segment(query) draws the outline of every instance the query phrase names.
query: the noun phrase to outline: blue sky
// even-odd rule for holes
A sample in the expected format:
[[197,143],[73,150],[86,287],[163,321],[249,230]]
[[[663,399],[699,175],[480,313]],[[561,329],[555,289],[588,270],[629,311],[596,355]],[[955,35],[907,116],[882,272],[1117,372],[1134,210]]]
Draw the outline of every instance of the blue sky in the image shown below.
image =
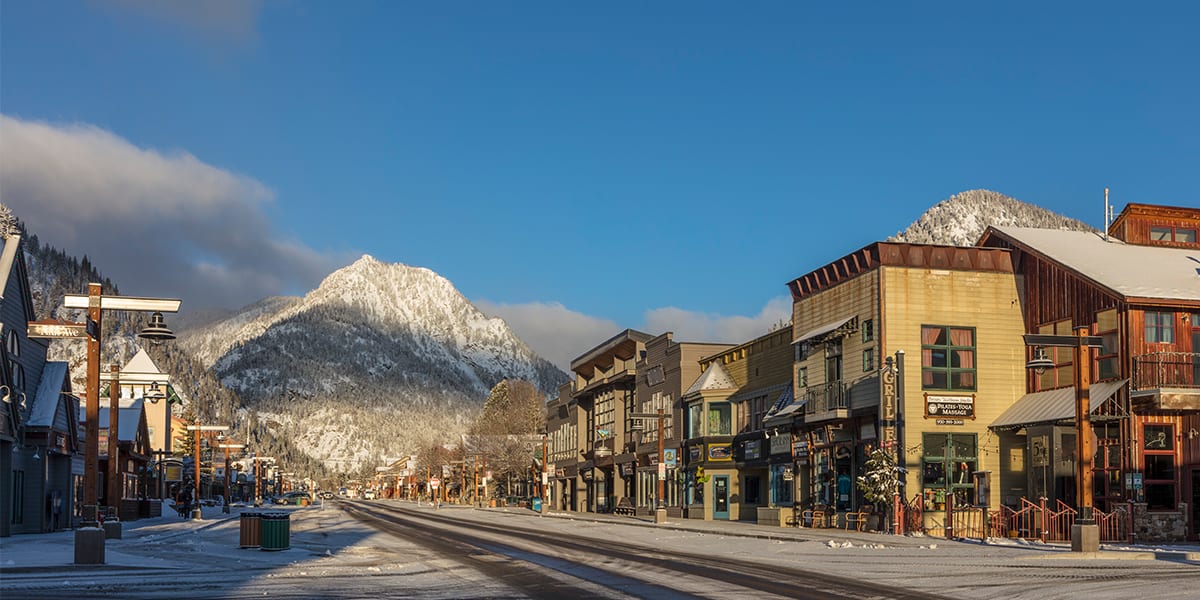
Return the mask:
[[681,3],[315,2],[177,2],[0,2],[0,198],[47,243],[93,259],[130,294],[182,296],[189,307],[240,306],[269,294],[300,294],[362,254],[437,270],[488,312],[502,315],[530,344],[560,364],[625,326],[695,340],[745,341],[788,314],[785,282],[903,228],[932,205],[962,190],[988,188],[1100,227],[1105,186],[1118,210],[1127,202],[1195,205],[1200,149],[1199,9],[1187,3],[913,3]]

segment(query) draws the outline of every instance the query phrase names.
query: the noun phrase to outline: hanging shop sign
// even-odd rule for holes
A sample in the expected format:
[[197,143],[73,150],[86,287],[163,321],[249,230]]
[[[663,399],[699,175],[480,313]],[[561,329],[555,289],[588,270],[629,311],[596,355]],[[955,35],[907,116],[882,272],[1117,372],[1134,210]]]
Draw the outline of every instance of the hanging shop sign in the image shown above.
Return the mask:
[[925,394],[925,419],[975,419],[975,396],[950,396]]

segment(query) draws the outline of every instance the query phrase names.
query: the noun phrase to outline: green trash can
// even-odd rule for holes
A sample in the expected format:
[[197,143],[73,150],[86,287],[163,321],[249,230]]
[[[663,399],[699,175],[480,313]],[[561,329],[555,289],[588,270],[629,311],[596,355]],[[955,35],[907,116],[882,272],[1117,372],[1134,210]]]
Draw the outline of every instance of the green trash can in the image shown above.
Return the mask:
[[273,511],[261,513],[262,534],[261,549],[271,551],[290,549],[290,514],[286,512]]
[[254,511],[243,511],[240,516],[240,548],[255,548],[260,547],[262,534],[261,513]]

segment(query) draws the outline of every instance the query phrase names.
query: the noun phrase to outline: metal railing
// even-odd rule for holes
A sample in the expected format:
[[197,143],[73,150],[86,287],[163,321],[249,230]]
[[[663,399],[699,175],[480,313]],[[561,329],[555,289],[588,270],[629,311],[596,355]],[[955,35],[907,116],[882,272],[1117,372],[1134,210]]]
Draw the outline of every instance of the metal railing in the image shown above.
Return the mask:
[[1165,387],[1188,388],[1200,388],[1200,353],[1190,352],[1158,352],[1133,357],[1132,390],[1160,389]]
[[840,381],[806,387],[804,392],[805,402],[805,411],[809,414],[848,409],[848,402],[847,385]]
[[[970,507],[954,507],[943,524],[949,523],[947,527],[937,526],[930,527],[926,525],[923,496],[917,495],[908,503],[898,498],[894,508],[897,513],[898,533],[921,533],[959,538],[980,539],[985,537],[1004,538],[1015,538],[1045,542],[1069,542],[1078,511],[1059,500],[1052,505],[1043,497],[1036,503],[1022,497],[1018,508],[1003,506],[993,509]],[[1116,505],[1110,513],[1093,508],[1093,512],[1102,542],[1124,542],[1130,540],[1130,513],[1127,505]]]

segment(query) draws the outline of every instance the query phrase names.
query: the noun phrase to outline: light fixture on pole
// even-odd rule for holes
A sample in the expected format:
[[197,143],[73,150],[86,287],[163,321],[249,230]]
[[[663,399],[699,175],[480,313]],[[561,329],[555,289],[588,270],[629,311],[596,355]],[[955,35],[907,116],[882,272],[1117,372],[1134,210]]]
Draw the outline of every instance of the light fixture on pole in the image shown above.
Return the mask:
[[225,457],[224,476],[224,480],[223,513],[227,515],[230,511],[229,505],[230,501],[230,495],[229,491],[230,485],[230,449],[244,449],[244,444],[228,443],[227,438],[222,432],[217,435],[218,447],[224,450]]
[[1093,433],[1090,421],[1091,405],[1090,399],[1091,365],[1092,356],[1090,348],[1103,348],[1103,338],[1099,336],[1089,336],[1087,327],[1076,327],[1074,336],[1056,335],[1026,334],[1024,338],[1026,346],[1035,346],[1035,357],[1027,363],[1027,368],[1042,374],[1045,369],[1054,367],[1054,363],[1047,358],[1041,347],[1073,347],[1073,363],[1075,398],[1076,447],[1076,506],[1078,515],[1072,529],[1072,552],[1099,552],[1099,529],[1093,514],[1093,472],[1094,452]]
[[[60,321],[44,322],[32,322],[28,324],[28,336],[32,338],[87,339],[87,372],[85,414],[85,439],[83,497],[82,517],[84,526],[75,530],[75,564],[104,564],[104,530],[98,530],[98,491],[100,359],[102,314],[106,310],[142,312],[177,312],[181,303],[180,299],[104,296],[101,283],[89,283],[87,295],[67,294],[62,305],[66,308],[87,309],[87,320],[81,323]],[[172,339],[175,335],[166,329],[171,338],[164,337],[164,331],[151,332],[151,339]]]
[[1026,363],[1026,368],[1034,371],[1039,375],[1043,374],[1047,369],[1051,369],[1055,367],[1055,363],[1047,357],[1045,350],[1040,346],[1036,346],[1034,350],[1034,357]]
[[198,416],[195,425],[188,425],[187,430],[195,432],[194,436],[195,442],[195,456],[194,461],[195,471],[194,494],[194,507],[190,519],[197,520],[202,520],[202,510],[200,502],[201,470],[201,437],[206,432],[223,432],[227,430],[227,426],[213,425],[202,425]]

